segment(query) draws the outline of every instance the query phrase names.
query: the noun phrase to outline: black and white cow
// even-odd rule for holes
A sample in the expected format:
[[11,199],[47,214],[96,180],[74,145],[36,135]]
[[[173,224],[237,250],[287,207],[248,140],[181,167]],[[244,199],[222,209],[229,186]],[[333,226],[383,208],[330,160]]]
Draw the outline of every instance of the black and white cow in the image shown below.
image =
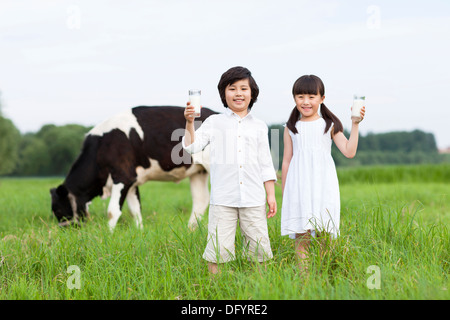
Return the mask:
[[[168,181],[177,182],[189,176],[193,206],[188,225],[193,230],[197,225],[197,219],[201,218],[209,204],[208,178],[209,174],[209,154],[207,148],[201,153],[191,156],[182,150],[181,141],[185,127],[184,108],[167,106],[155,107],[139,106],[112,117],[96,126],[87,134],[80,154],[72,166],[64,182],[59,186],[50,190],[52,201],[52,210],[62,227],[77,222],[89,216],[88,205],[92,199],[98,196],[111,197],[108,207],[109,228],[113,230],[121,214],[125,199],[137,226],[142,229],[141,207],[138,186],[149,180]],[[203,107],[197,126],[205,119],[216,112]]]

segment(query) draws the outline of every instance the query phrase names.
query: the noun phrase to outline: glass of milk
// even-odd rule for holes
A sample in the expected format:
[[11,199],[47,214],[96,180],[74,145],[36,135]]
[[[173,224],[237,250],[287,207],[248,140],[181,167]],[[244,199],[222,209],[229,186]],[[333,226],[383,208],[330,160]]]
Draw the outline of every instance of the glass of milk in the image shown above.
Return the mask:
[[195,118],[200,117],[201,113],[201,90],[194,89],[190,89],[192,90],[189,90],[189,97],[190,105],[194,106],[194,116]]
[[365,96],[357,95],[355,94],[354,96],[353,103],[352,107],[351,118],[357,120],[357,121],[361,121],[361,114],[360,116],[361,109],[364,105],[365,107]]

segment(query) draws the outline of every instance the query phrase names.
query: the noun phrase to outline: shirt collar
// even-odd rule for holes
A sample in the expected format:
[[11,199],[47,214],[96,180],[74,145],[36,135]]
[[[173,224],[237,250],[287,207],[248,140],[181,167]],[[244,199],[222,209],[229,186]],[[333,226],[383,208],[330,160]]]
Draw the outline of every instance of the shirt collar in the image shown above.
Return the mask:
[[251,109],[248,109],[248,111],[247,115],[243,118],[241,118],[229,108],[226,108],[226,109],[225,113],[229,116],[234,116],[238,118],[243,120],[243,119],[247,118],[249,119],[253,118],[253,116],[251,112]]

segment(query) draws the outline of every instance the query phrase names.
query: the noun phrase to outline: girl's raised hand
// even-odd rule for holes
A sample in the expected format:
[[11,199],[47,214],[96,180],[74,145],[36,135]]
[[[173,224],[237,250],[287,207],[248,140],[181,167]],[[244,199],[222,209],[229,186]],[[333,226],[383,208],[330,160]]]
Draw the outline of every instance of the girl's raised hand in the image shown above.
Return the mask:
[[187,102],[187,106],[184,111],[184,116],[187,122],[191,123],[195,120],[194,115],[195,109],[194,111],[194,106],[190,105],[190,102]]
[[361,122],[364,118],[365,114],[365,107],[364,105],[361,109],[360,114],[361,119],[359,120],[355,119],[355,120],[352,121],[357,124]]

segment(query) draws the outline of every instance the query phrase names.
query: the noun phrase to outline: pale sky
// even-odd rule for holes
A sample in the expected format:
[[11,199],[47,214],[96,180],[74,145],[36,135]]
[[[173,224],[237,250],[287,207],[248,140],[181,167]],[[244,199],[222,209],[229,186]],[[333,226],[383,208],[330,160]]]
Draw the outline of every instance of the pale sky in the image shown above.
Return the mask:
[[413,1],[341,0],[308,1],[296,0],[222,0],[197,1],[165,0],[150,1],[20,0],[0,0],[0,88],[4,115],[12,120],[22,133],[38,131],[42,125],[50,123],[60,125],[71,123],[94,125],[112,115],[137,105],[174,105],[185,106],[190,88],[202,89],[202,105],[220,112],[224,111],[217,89],[217,84],[222,73],[234,66],[244,66],[250,69],[260,88],[260,96],[253,109],[254,114],[269,125],[286,121],[294,105],[291,90],[296,79],[305,74],[315,74],[324,81],[326,93],[325,103],[341,120],[346,128],[351,128],[350,109],[354,93],[366,95],[366,117],[359,127],[362,134],[417,129],[434,133],[439,148],[450,147],[449,121],[450,65],[450,0]]

